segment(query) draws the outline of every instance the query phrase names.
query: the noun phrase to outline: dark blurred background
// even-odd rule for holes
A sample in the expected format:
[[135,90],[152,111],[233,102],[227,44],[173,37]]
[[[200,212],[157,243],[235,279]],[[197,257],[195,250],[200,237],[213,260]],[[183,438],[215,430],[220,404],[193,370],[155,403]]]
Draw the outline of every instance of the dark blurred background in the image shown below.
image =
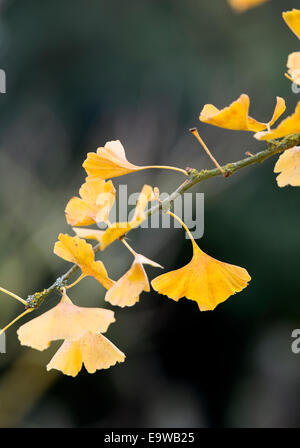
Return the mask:
[[[24,297],[47,286],[70,266],[52,253],[59,232],[72,232],[65,222],[64,208],[69,198],[77,193],[85,175],[81,165],[88,151],[93,151],[108,140],[120,139],[126,148],[129,161],[138,164],[172,164],[183,167],[212,168],[211,162],[187,129],[196,126],[218,160],[223,163],[241,159],[246,151],[257,151],[265,147],[247,133],[232,132],[201,124],[197,118],[205,102],[222,108],[246,92],[251,98],[251,115],[264,122],[270,119],[277,95],[286,98],[290,114],[299,99],[283,75],[288,54],[299,49],[299,42],[281,19],[281,12],[298,6],[294,0],[274,0],[240,15],[234,13],[225,0],[104,1],[62,0],[2,0],[0,4],[0,66],[7,75],[7,93],[0,95],[0,285]],[[117,322],[109,329],[108,336],[127,356],[126,363],[91,375],[84,370],[74,379],[53,371],[47,373],[45,367],[60,343],[54,344],[44,353],[20,346],[16,334],[16,326],[7,331],[7,354],[0,354],[0,427],[77,427],[81,426],[132,427],[298,427],[300,423],[300,356],[291,352],[291,331],[300,327],[299,236],[299,189],[288,187],[279,190],[275,180],[273,159],[253,168],[245,169],[228,179],[214,178],[193,189],[205,193],[205,234],[198,242],[203,250],[220,260],[246,267],[253,279],[248,288],[217,307],[214,312],[199,312],[196,303],[183,299],[178,303],[154,293],[143,295],[139,304],[124,310],[116,309]],[[183,266],[191,258],[191,245],[180,229],[137,230],[129,235],[135,249],[165,266],[167,270]],[[161,191],[172,192],[182,180],[181,174],[156,170],[116,179],[116,183],[127,183],[129,192],[139,191],[144,183],[160,186]],[[69,292],[75,304],[102,306],[105,290],[92,279],[86,279]],[[128,269],[131,259],[118,241],[100,256],[115,280]],[[1,327],[23,310],[19,303],[1,293]],[[59,298],[54,293],[36,315],[56,304]],[[151,279],[158,273],[152,268],[146,268]]]

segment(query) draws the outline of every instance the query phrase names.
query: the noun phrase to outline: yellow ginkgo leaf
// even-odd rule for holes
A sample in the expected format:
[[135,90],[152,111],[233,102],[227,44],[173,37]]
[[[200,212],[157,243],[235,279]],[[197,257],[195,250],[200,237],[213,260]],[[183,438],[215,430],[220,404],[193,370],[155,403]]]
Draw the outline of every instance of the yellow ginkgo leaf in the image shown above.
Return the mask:
[[113,305],[116,305],[121,307],[132,306],[139,301],[139,296],[143,291],[150,292],[150,287],[147,275],[144,269],[143,265],[146,264],[156,267],[162,268],[162,266],[155,262],[139,254],[136,253],[134,261],[131,267],[119,280],[115,282],[114,286],[107,291],[105,298],[105,300]]
[[96,153],[92,152],[88,153],[87,157],[83,164],[83,166],[90,178],[96,178],[107,179],[116,177],[133,172],[153,168],[169,169],[181,172],[187,176],[186,170],[179,168],[168,166],[138,166],[131,163],[127,160],[124,148],[120,141],[116,141],[110,141],[106,143],[104,147],[99,147]]
[[251,279],[246,269],[233,265],[219,261],[204,253],[195,242],[189,230],[182,220],[170,211],[168,213],[180,222],[187,232],[192,241],[193,249],[193,256],[191,261],[185,266],[181,268],[156,277],[151,283],[153,288],[161,294],[163,294],[176,301],[183,297],[197,302],[198,306],[201,311],[212,310],[219,304],[235,293],[240,291],[246,287]]
[[93,373],[97,370],[106,369],[118,363],[124,362],[126,356],[117,347],[101,334],[94,334],[88,331],[84,336],[77,340],[66,340],[56,353],[47,366],[47,370],[55,369],[74,377],[78,374],[82,367],[83,362],[88,373]]
[[292,9],[294,10],[283,12],[282,14],[283,18],[289,27],[300,40],[300,10],[296,9]]
[[87,154],[87,159],[84,161],[83,166],[89,177],[105,179],[112,178],[143,169],[144,168],[132,164],[127,160],[124,148],[120,141],[110,141],[106,143],[104,147],[99,147],[96,153],[91,152]]
[[139,226],[146,218],[145,209],[149,201],[152,200],[153,191],[151,186],[147,185],[144,185],[137,202],[133,217],[130,221],[126,222],[118,222],[114,223],[105,231],[100,240],[101,249],[103,250],[109,245],[116,240],[123,236],[129,231]]
[[277,97],[276,105],[274,111],[272,119],[267,123],[262,123],[250,117],[248,113],[249,112],[250,100],[247,94],[243,94],[229,106],[221,110],[217,109],[213,104],[206,104],[202,110],[199,118],[202,122],[227,129],[234,130],[257,132],[265,129],[276,121],[285,110],[285,101],[281,97]]
[[277,183],[279,187],[283,187],[288,185],[295,186],[300,186],[300,147],[295,147],[285,151],[279,158],[275,166],[274,171],[276,173],[281,173],[277,177]]
[[235,11],[239,12],[243,12],[249,9],[260,5],[264,3],[269,0],[228,0],[228,1],[230,5]]
[[291,76],[291,80],[295,83],[300,86],[300,52],[294,52],[289,55],[287,64],[288,70],[289,75]]
[[254,137],[259,140],[267,140],[267,141],[284,137],[292,134],[296,134],[300,133],[300,101],[299,101],[293,114],[282,121],[280,123],[275,129],[267,131],[255,133]]
[[82,198],[75,197],[71,198],[66,207],[65,212],[67,221],[71,226],[88,225],[98,222],[107,221],[109,216],[110,211],[114,203],[115,197],[115,189],[111,181],[107,182],[101,179],[91,179],[87,178],[86,182],[81,187],[79,193]]
[[181,268],[156,277],[151,283],[153,288],[161,294],[163,294],[176,301],[183,297],[196,301],[201,311],[212,310],[220,303],[224,301],[233,294],[240,291],[246,287],[251,278],[246,270],[240,267],[221,262],[207,255],[193,241],[193,258],[187,265]]
[[65,292],[59,304],[50,310],[26,323],[19,328],[17,332],[20,341],[22,345],[26,345],[38,350],[43,350],[50,346],[51,341],[66,339],[78,339],[88,331],[95,333],[101,332],[102,333],[106,332],[110,324],[115,322],[114,314],[111,310],[96,308],[79,307],[73,304]]
[[115,283],[109,277],[102,261],[95,261],[95,255],[92,246],[83,239],[76,236],[72,237],[66,234],[59,234],[59,241],[55,243],[54,249],[54,253],[60,257],[79,266],[83,275],[93,277],[97,280],[108,290]]

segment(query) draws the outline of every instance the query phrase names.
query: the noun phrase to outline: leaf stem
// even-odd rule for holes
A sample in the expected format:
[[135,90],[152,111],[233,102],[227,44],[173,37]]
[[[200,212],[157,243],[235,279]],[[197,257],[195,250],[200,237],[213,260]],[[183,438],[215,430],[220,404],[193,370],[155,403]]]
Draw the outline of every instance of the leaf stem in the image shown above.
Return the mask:
[[167,213],[180,223],[183,228],[184,228],[188,235],[192,243],[194,242],[194,239],[190,231],[186,225],[181,218],[180,218],[175,214],[169,210]]
[[152,166],[148,166],[140,167],[139,170],[152,169],[164,169],[171,170],[183,173],[186,177],[188,175],[187,171],[184,169],[176,167],[170,166],[166,166],[154,165]]
[[129,244],[124,237],[121,240],[122,242],[132,254],[135,258],[137,254],[136,253],[134,250]]
[[2,329],[0,331],[0,336],[11,326],[17,321],[25,315],[33,311],[33,308],[29,308],[27,309],[13,320]]
[[1,291],[7,294],[8,295],[9,295],[19,301],[25,305],[27,305],[27,301],[23,299],[17,295],[1,287],[0,286],[0,291]]
[[87,276],[85,274],[81,274],[72,284],[65,286],[65,289],[69,289],[76,285],[78,283],[85,277]]
[[204,149],[205,151],[211,159],[217,168],[221,171],[224,176],[225,172],[213,155],[203,140],[200,136],[197,129],[195,128],[191,128],[190,131],[196,138],[201,145]]

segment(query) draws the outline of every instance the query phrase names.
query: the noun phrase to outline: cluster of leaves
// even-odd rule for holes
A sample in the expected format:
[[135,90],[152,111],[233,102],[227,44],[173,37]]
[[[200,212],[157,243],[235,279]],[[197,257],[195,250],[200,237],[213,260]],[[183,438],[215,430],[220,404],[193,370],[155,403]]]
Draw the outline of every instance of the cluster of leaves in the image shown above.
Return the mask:
[[[106,179],[152,167],[139,167],[130,163],[126,158],[124,149],[119,141],[113,141],[98,149],[96,153],[89,153],[83,165],[88,175],[85,182],[79,190],[79,197],[73,197],[68,203],[65,211],[67,223],[72,225],[76,236],[60,234],[54,248],[54,253],[65,260],[77,265],[81,271],[79,278],[72,284],[61,288],[62,298],[59,304],[51,310],[32,320],[19,328],[18,335],[21,343],[39,350],[45,350],[53,340],[64,339],[63,344],[47,366],[47,370],[55,368],[68,375],[76,376],[84,363],[88,372],[92,373],[97,369],[105,368],[125,360],[125,355],[102,335],[114,320],[114,312],[100,308],[81,308],[74,305],[66,294],[66,290],[74,286],[86,276],[91,276],[107,289],[105,301],[118,307],[132,306],[137,303],[142,292],[150,292],[150,284],[143,265],[149,265],[160,268],[159,264],[134,251],[124,237],[127,233],[141,224],[146,218],[145,210],[149,202],[159,200],[159,190],[145,184],[140,194],[132,217],[129,221],[111,223],[108,218],[115,199],[116,192],[111,180]],[[250,277],[245,269],[218,261],[205,254],[196,243],[183,222],[171,212],[166,211],[182,223],[191,237],[193,248],[193,256],[191,262],[182,268],[159,276],[152,281],[153,289],[177,301],[184,296],[197,302],[200,310],[213,310],[216,305],[247,286]],[[133,256],[133,263],[127,272],[117,281],[111,280],[102,261],[96,261],[94,249],[85,239],[97,239],[99,250],[104,251],[110,244],[120,239]],[[105,222],[108,228],[104,230],[82,227],[100,223]],[[165,167],[172,169],[176,167]]]
[[[66,220],[75,232],[75,236],[60,234],[54,248],[54,254],[73,264],[82,271],[76,281],[69,285],[56,283],[60,288],[62,298],[58,305],[47,312],[21,326],[18,331],[20,343],[38,350],[45,350],[54,340],[63,340],[63,344],[48,364],[47,369],[56,369],[68,375],[76,376],[84,364],[89,373],[112,366],[125,360],[125,355],[103,335],[115,320],[114,312],[104,308],[88,308],[74,305],[67,295],[67,290],[74,286],[84,278],[90,276],[96,280],[107,290],[104,300],[114,306],[123,307],[135,305],[139,301],[141,293],[150,291],[150,285],[144,266],[149,265],[162,269],[159,264],[138,253],[131,247],[126,239],[126,234],[137,227],[147,219],[147,207],[153,201],[160,203],[159,189],[145,184],[141,191],[132,216],[128,221],[111,223],[109,219],[110,213],[115,201],[116,191],[110,179],[138,171],[155,168],[176,170],[188,177],[194,176],[194,170],[185,170],[180,168],[167,166],[137,166],[127,160],[124,149],[120,141],[110,141],[96,151],[88,154],[83,166],[87,174],[85,182],[80,188],[78,197],[71,198],[65,209]],[[184,297],[196,302],[201,311],[211,310],[232,295],[243,290],[251,279],[246,269],[217,260],[203,252],[197,244],[183,221],[168,209],[161,208],[180,223],[190,237],[193,251],[191,260],[187,265],[154,278],[151,283],[154,290],[176,301]],[[229,106],[220,110],[211,104],[206,104],[200,114],[200,121],[212,125],[233,130],[240,130],[253,132],[256,139],[273,143],[274,140],[300,133],[300,101],[296,107],[295,112],[280,122],[276,128],[271,128],[286,110],[284,98],[277,97],[276,104],[271,118],[266,124],[249,116],[250,98],[243,94]],[[95,259],[95,254],[103,250],[119,239],[133,256],[132,264],[122,277],[115,281],[110,278],[102,261]],[[275,167],[275,171],[280,173],[277,179],[279,187],[290,184],[300,186],[300,147],[294,147],[286,150],[280,157]],[[39,306],[48,291],[31,296],[31,300],[24,300],[12,293],[0,288],[22,302],[27,310],[11,323]],[[283,14],[285,20],[298,37],[300,36],[300,10],[293,10]],[[197,131],[193,129],[194,134],[208,153],[210,153]],[[91,227],[101,223],[106,223],[106,230]],[[97,240],[95,248],[85,240]],[[220,173],[226,174],[213,157]]]
[[[245,94],[243,94],[228,107],[221,110],[217,109],[214,105],[210,104],[205,105],[200,115],[200,121],[213,125],[228,129],[254,132],[254,136],[257,140],[269,142],[278,139],[300,132],[300,100],[297,104],[294,113],[283,120],[280,123],[276,128],[270,129],[274,124],[286,110],[285,100],[281,97],[277,97],[276,105],[271,120],[266,123],[262,123],[250,117],[249,114],[250,98]],[[280,187],[288,185],[296,186],[300,186],[300,147],[294,147],[284,152],[280,157],[274,169],[274,173],[280,173],[277,178],[277,182]],[[300,85],[300,52],[289,54],[288,61],[288,67],[291,81]],[[283,12],[283,17],[286,23],[300,40],[300,10],[294,9],[291,11]]]

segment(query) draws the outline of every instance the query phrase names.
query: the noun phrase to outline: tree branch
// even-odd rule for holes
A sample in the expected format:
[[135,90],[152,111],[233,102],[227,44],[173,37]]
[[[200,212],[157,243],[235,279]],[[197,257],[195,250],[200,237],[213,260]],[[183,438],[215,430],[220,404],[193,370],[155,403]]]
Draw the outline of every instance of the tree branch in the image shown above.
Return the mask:
[[[222,168],[225,173],[225,176],[220,169],[203,170],[199,171],[195,169],[187,169],[189,178],[182,183],[169,197],[160,203],[150,208],[146,213],[146,217],[148,217],[160,210],[168,210],[176,198],[197,184],[210,178],[222,175],[226,177],[241,169],[255,164],[260,163],[273,156],[300,144],[300,134],[295,134],[284,138],[282,140],[269,142],[267,149],[264,150],[254,155],[238,161],[224,165]],[[58,290],[62,287],[67,285],[68,281],[79,268],[77,265],[73,265],[67,272],[60,277],[48,288],[27,297],[27,308],[37,308],[42,304],[46,297],[53,292]],[[99,243],[92,248],[96,254],[100,249],[100,244]]]

